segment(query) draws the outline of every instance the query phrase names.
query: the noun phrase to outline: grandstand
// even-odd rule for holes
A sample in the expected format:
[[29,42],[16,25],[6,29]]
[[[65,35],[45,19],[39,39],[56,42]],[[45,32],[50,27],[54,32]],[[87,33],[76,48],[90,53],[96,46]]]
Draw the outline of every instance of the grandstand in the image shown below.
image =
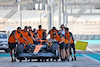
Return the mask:
[[[74,34],[74,37],[76,40],[81,39],[87,40],[87,39],[91,40],[96,39],[96,40],[100,39],[100,0],[0,0],[0,31],[7,31],[7,26],[8,26],[12,27],[16,29],[19,26],[21,26],[20,22],[21,24],[22,22],[22,28],[27,25],[28,26],[32,26],[32,27],[37,29],[37,28],[40,23],[40,20],[43,27],[43,28],[49,30],[51,27],[56,26],[58,30],[61,24],[65,24],[65,26],[69,27],[70,31]],[[42,4],[41,10],[39,5],[38,8],[40,9],[36,9],[36,4]],[[39,12],[42,11],[42,13]],[[19,9],[17,8],[20,7]]]
[[0,0],[0,6],[12,6],[16,1],[17,0]]

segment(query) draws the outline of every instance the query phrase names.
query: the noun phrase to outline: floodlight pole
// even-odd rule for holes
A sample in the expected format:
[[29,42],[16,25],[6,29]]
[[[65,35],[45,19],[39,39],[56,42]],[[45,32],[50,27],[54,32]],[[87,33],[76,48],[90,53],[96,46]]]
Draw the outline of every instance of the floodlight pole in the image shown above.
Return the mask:
[[[22,9],[20,4],[18,2],[18,9],[19,13],[20,25],[21,29],[22,27],[22,13],[21,9]],[[17,1],[20,2],[20,0]]]
[[22,14],[21,7],[22,6],[18,5],[19,16],[20,24],[21,29],[22,27]]
[[[48,13],[48,20],[47,24],[48,26],[48,30],[50,30],[52,25],[52,20],[51,22],[52,18],[51,15],[52,17],[51,12],[50,0],[48,0],[48,6],[50,7],[47,7]],[[49,8],[49,9],[48,10],[48,8]]]
[[54,9],[52,4],[51,9],[51,15],[52,13],[51,18],[52,16],[51,21],[52,19],[51,24],[51,29],[54,25]]
[[60,30],[61,22],[61,1],[59,0],[58,9],[59,7],[59,15],[58,13],[59,17],[58,21],[59,23],[59,28]]
[[20,26],[22,29],[22,11],[20,9],[19,13],[20,11]]
[[41,13],[39,13],[40,17],[40,23],[39,23],[41,26]]

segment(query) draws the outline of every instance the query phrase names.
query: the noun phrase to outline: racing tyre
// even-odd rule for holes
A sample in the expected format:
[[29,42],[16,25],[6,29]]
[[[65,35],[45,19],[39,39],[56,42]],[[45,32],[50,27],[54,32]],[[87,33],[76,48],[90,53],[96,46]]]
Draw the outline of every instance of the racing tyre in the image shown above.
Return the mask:
[[5,52],[8,53],[10,52],[9,49],[5,49]]

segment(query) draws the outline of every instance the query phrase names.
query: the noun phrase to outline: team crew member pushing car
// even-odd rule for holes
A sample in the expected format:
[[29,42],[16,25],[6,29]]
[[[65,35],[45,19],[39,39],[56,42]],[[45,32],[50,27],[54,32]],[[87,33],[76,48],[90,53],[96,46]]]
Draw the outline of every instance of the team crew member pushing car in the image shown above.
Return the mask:
[[52,39],[53,35],[53,33],[58,33],[58,29],[57,31],[56,27],[54,27],[48,32],[47,37],[50,33],[50,39]]
[[38,44],[38,43],[40,40],[38,34],[39,33],[35,33],[35,37],[34,35],[35,40],[34,44]]
[[67,38],[66,38],[64,34],[63,35],[61,30],[60,29],[58,35],[62,36],[64,40],[65,44],[65,50],[66,54],[65,57],[67,60],[68,62],[69,60],[69,47],[68,49],[69,42]]
[[[73,62],[73,58],[71,48],[73,48],[74,54],[74,58],[76,61],[76,57],[75,53],[76,54],[74,42],[73,36],[71,32],[70,33],[68,28],[64,28],[63,24],[62,27],[63,29],[58,31],[56,28],[57,27],[54,27],[50,30],[48,34],[46,36],[46,31],[42,29],[42,26],[40,25],[38,26],[39,30],[36,30],[38,31],[33,33],[32,30],[31,26],[27,27],[27,26],[24,27],[24,31],[23,29],[22,32],[20,27],[17,28],[17,30],[13,31],[10,36],[8,42],[10,50],[10,54],[11,56],[12,62],[16,61],[15,57],[15,55],[13,59],[13,55],[12,52],[14,49],[14,56],[15,54],[15,50],[16,44],[22,44],[26,47],[24,47],[24,51],[22,51],[26,53],[27,49],[28,51],[30,47],[28,47],[29,43],[32,45],[32,44],[36,44],[37,46],[37,44],[41,46],[42,45],[46,45],[46,48],[47,52],[51,50],[49,49],[52,48],[51,46],[55,45],[53,42],[54,39],[57,40],[56,45],[57,46],[57,50],[58,50],[58,46],[59,43],[60,51],[61,59],[62,61],[66,61],[66,58],[68,62],[69,60],[69,51]],[[49,33],[50,35],[50,41],[46,39],[46,37]],[[29,31],[26,30],[28,29]],[[65,29],[65,33],[64,31]],[[57,45],[57,41],[58,43]],[[49,47],[48,45],[49,43]],[[55,49],[54,47],[53,49]],[[17,42],[19,43],[16,43]]]
[[[24,28],[25,29],[20,32],[28,41],[28,36],[27,28],[29,27],[25,26]],[[28,44],[29,43],[24,40],[25,39],[20,39],[20,41],[26,44],[27,46]]]
[[[10,53],[12,61],[10,62],[12,62],[16,61],[15,56],[13,60],[13,56],[12,52],[14,49],[14,56],[15,54],[15,50],[17,42],[18,42],[19,45],[20,43],[19,39],[22,38],[26,40],[27,42],[27,39],[24,37],[23,36],[20,32],[21,30],[20,26],[19,28],[18,26],[17,30],[12,31],[12,32],[8,40],[9,47],[10,51]],[[30,41],[28,41],[28,42],[29,42]]]
[[[21,31],[21,34],[32,44],[34,39],[33,36],[31,36],[32,35],[28,32],[27,31],[28,27],[26,26],[25,25],[24,30]],[[23,39],[20,39],[21,42],[26,44],[27,46],[29,43]],[[31,38],[33,39],[31,42]],[[30,40],[29,38],[30,37]]]
[[61,55],[61,59],[62,61],[66,61],[65,58],[65,47],[64,38],[56,33],[53,33],[53,39],[57,40],[59,45],[60,45]]
[[76,54],[74,42],[73,36],[71,32],[70,33],[68,28],[65,28],[65,35],[66,37],[69,41],[69,48],[71,49],[69,49],[72,60],[73,62],[73,58],[71,48],[73,48],[74,56],[75,61],[76,59]]
[[33,39],[35,42],[35,38],[32,36],[34,36],[34,32],[33,34],[32,29],[30,25],[28,28],[29,30],[28,35],[28,39],[31,43],[32,45],[33,43]]

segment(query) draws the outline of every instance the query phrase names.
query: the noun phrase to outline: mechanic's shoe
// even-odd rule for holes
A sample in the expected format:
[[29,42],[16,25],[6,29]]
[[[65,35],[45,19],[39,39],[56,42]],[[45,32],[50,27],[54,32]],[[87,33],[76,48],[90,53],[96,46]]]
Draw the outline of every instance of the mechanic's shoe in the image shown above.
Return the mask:
[[73,62],[73,57],[72,60]]
[[11,61],[12,62],[14,62],[13,58]]
[[76,60],[76,56],[74,56],[75,62]]
[[65,58],[64,60],[66,61],[68,59]]
[[61,58],[60,58],[61,60],[63,59]]
[[13,62],[16,62],[16,59],[14,59]]
[[64,58],[67,60],[67,57]]
[[69,62],[69,59],[66,60]]
[[62,59],[62,62],[65,62],[66,60],[67,59]]

